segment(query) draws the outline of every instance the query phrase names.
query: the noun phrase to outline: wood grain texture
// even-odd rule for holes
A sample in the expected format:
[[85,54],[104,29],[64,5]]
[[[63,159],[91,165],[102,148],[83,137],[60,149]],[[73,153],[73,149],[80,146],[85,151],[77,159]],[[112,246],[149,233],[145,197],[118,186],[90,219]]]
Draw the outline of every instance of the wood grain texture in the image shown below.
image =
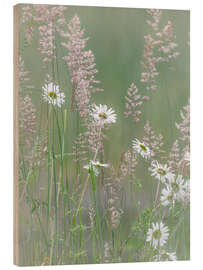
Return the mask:
[[13,30],[14,38],[13,59],[13,65],[14,71],[13,78],[14,86],[13,107],[13,111],[14,115],[13,116],[14,122],[13,126],[14,130],[13,135],[14,133],[13,139],[14,137],[14,163],[13,174],[14,172],[13,180],[14,178],[14,183],[13,188],[14,186],[13,195],[14,195],[13,199],[14,207],[13,206],[14,211],[14,215],[13,222],[14,220],[13,229],[13,260],[14,264],[18,265],[19,252],[18,247],[19,240],[18,225],[18,194],[19,196],[18,187],[18,155],[19,151],[18,136],[18,108],[19,110],[18,101],[18,68],[18,62],[19,40],[19,33],[18,26],[19,22],[18,13],[18,5],[16,5],[13,9],[14,14],[13,23],[14,23]]

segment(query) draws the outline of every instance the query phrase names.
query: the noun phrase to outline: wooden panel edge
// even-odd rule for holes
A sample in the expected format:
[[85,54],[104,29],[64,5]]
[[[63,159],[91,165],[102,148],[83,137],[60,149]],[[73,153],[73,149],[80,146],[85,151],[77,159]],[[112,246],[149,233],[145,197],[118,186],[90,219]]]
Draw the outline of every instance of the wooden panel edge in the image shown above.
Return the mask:
[[14,138],[13,145],[14,150],[13,157],[13,212],[14,210],[13,216],[14,214],[13,221],[13,262],[15,265],[19,265],[19,229],[18,231],[19,226],[18,221],[19,205],[18,195],[19,197],[18,188],[18,163],[19,151],[18,134],[19,130],[18,129],[18,89],[19,85],[18,76],[18,68],[19,46],[19,26],[18,9],[18,5],[13,6],[13,64],[13,122],[13,140]]

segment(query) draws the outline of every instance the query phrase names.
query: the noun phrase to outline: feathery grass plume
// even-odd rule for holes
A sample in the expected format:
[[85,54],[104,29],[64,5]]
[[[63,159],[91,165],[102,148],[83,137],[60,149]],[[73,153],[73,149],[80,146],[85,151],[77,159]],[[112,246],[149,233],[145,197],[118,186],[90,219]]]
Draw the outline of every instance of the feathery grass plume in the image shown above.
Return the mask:
[[95,79],[95,76],[98,71],[96,68],[95,59],[93,52],[85,49],[88,39],[89,38],[84,37],[85,29],[82,29],[79,17],[75,15],[68,25],[68,29],[60,34],[64,37],[69,39],[67,42],[62,42],[63,46],[68,49],[68,55],[63,58],[66,62],[70,73],[72,86],[72,91],[71,104],[72,110],[78,111],[80,116],[83,120],[83,124],[86,128],[85,134],[84,138],[89,150],[94,153],[97,151],[97,153],[101,150],[102,146],[102,138],[104,138],[104,135],[101,129],[91,117],[91,111],[93,104],[91,106],[91,95],[96,92],[104,90],[96,87],[99,81]]
[[28,26],[25,30],[25,36],[27,44],[30,45],[31,44],[34,33],[34,29],[31,25],[29,28]]
[[111,206],[109,209],[110,219],[110,224],[113,230],[116,230],[118,227],[119,226],[122,212],[120,208],[116,208],[115,206]]
[[163,137],[162,134],[156,134],[152,128],[149,121],[147,121],[144,127],[145,135],[143,138],[144,143],[150,148],[151,153],[151,157],[153,158],[157,156],[157,155],[161,155],[162,159],[164,158],[163,154],[166,152],[163,149],[163,145],[164,145],[163,141]]
[[87,159],[87,151],[86,138],[84,134],[82,133],[80,133],[74,142],[73,149],[74,162],[79,162],[86,161]]
[[61,35],[68,38],[68,42],[62,42],[63,46],[68,49],[68,56],[63,57],[66,62],[70,73],[72,85],[72,109],[79,111],[80,117],[84,118],[88,116],[90,112],[90,107],[89,109],[91,94],[103,90],[94,86],[100,82],[95,79],[95,75],[98,71],[96,68],[94,53],[90,50],[85,50],[86,44],[89,39],[84,37],[85,29],[81,29],[81,25],[79,17],[75,15],[68,25],[68,28],[66,32]]
[[141,112],[140,108],[144,101],[150,100],[148,96],[143,96],[140,94],[139,93],[138,89],[134,83],[132,83],[128,89],[127,94],[125,97],[126,102],[125,105],[126,110],[123,114],[127,117],[132,117],[132,120],[137,123],[138,122],[140,121],[140,116]]
[[179,163],[179,171],[180,171],[182,175],[187,176],[191,175],[190,174],[190,154],[189,145],[186,145],[183,149],[181,153],[181,159]]
[[180,165],[181,157],[179,144],[178,140],[175,140],[172,146],[171,151],[169,154],[169,165],[174,172],[178,172],[179,167]]
[[40,5],[39,3],[35,5],[30,5],[22,8],[22,16],[21,23],[26,24],[25,34],[28,44],[30,44],[32,39],[33,33],[33,25],[37,25],[40,37],[39,43],[39,47],[38,49],[44,57],[42,62],[50,62],[56,58],[55,51],[56,47],[55,44],[56,32],[60,35],[63,31],[63,28],[66,23],[66,21],[63,13],[67,8],[63,6],[53,6],[44,4]]
[[21,96],[22,94],[22,92],[26,91],[27,94],[30,94],[29,90],[33,88],[34,88],[34,86],[30,84],[29,85],[30,78],[28,76],[29,72],[27,71],[25,71],[25,65],[23,60],[21,56],[19,56],[18,63],[18,73],[19,87],[19,91]]
[[23,24],[24,23],[30,22],[32,19],[33,15],[32,10],[33,12],[33,8],[32,5],[28,5],[30,6],[23,6],[21,12],[21,21],[19,21]]
[[31,140],[36,131],[36,111],[35,107],[32,102],[31,98],[28,95],[23,98],[20,99],[20,105],[19,122],[19,126],[21,130],[21,133],[24,139],[24,141],[30,148],[32,145],[32,144]]
[[123,212],[119,206],[120,199],[120,195],[121,183],[120,184],[121,179],[118,177],[114,176],[114,173],[112,169],[112,177],[108,178],[105,178],[106,183],[105,184],[105,191],[107,199],[107,208],[109,220],[108,221],[109,224],[112,229],[112,230],[116,230],[118,227],[120,223],[121,215],[122,217]]
[[178,123],[176,123],[176,126],[180,133],[181,134],[180,139],[189,146],[190,138],[190,106],[189,104],[185,106],[184,105],[183,110],[180,111],[180,115],[182,120],[182,122]]
[[176,126],[180,133],[181,147],[181,159],[180,164],[179,166],[182,174],[185,175],[189,175],[190,173],[190,166],[189,168],[190,162],[190,106],[188,102],[188,105],[187,105],[182,108],[184,109],[180,111],[180,115],[182,120],[180,123],[176,123]]
[[88,149],[93,153],[99,153],[102,149],[103,146],[102,139],[104,136],[104,135],[99,126],[95,125],[92,121],[92,123],[89,123],[88,127],[87,125],[87,130],[85,134],[86,138],[86,142],[88,146]]
[[168,62],[175,58],[180,54],[176,51],[177,45],[176,40],[176,36],[174,35],[173,30],[172,24],[170,21],[161,29],[160,25],[160,21],[162,13],[162,11],[155,9],[150,9],[146,12],[151,16],[151,20],[147,20],[147,22],[151,27],[154,33],[144,36],[145,40],[143,60],[141,64],[144,70],[141,74],[141,82],[146,83],[146,89],[153,91],[157,89],[156,77],[160,74],[157,68],[157,64],[163,62]]
[[57,6],[53,7],[48,5],[35,5],[35,10],[36,14],[34,18],[35,21],[40,22],[41,25],[38,28],[40,36],[39,44],[39,48],[38,48],[41,54],[44,55],[43,62],[51,62],[53,58],[54,60],[56,57],[55,52],[56,48],[55,41],[56,37],[56,33],[61,33],[62,28],[66,23],[66,21],[63,13],[67,8],[63,6]]
[[34,33],[33,12],[33,8],[30,4],[29,6],[23,6],[21,10],[20,23],[21,24],[26,24],[25,32],[25,36],[27,43],[28,44],[30,45],[33,38]]
[[79,162],[86,161],[87,159],[87,154],[89,150],[92,153],[97,153],[97,155],[102,152],[103,147],[103,143],[102,140],[106,138],[106,135],[102,132],[100,127],[94,124],[94,122],[89,122],[84,133],[80,133],[74,142],[74,144],[72,148],[73,150],[74,162]]
[[96,217],[96,213],[94,208],[93,207],[89,207],[88,214],[90,222],[90,226],[92,230],[93,229],[96,223],[95,219]]
[[37,122],[36,121],[36,109],[32,102],[31,98],[28,95],[24,97],[25,98],[20,97],[20,103],[19,120],[19,124],[20,144],[22,145],[24,153],[23,156],[25,162],[27,162],[28,168],[32,167],[30,166],[31,164],[33,155],[32,150],[33,152],[33,146],[35,141],[36,127]]
[[127,151],[121,155],[119,169],[119,175],[121,178],[130,177],[135,173],[137,162],[137,155],[135,151],[132,151],[132,152],[129,150]]
[[108,263],[112,262],[112,254],[110,245],[109,241],[106,241],[104,244],[104,263]]
[[39,49],[40,53],[46,55],[46,57],[42,60],[45,62],[50,62],[51,60],[56,58],[54,52],[56,48],[54,41],[55,37],[54,32],[54,24],[51,22],[50,22],[46,24],[48,25],[44,25],[39,27],[39,31],[41,38],[39,42],[40,46]]
[[41,166],[42,168],[42,164],[45,160],[45,157],[47,153],[47,137],[45,136],[37,136],[32,147],[31,152],[30,152],[28,157],[27,158],[29,161],[30,167],[34,168],[34,167],[38,166],[39,167]]

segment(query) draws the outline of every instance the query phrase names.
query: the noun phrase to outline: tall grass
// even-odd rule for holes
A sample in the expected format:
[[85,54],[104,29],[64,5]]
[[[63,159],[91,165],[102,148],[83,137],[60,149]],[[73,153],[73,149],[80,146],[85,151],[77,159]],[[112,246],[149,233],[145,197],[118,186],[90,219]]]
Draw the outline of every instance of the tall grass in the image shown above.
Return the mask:
[[[189,162],[189,127],[190,123],[189,106],[189,83],[185,81],[189,69],[188,58],[189,54],[186,39],[188,32],[188,13],[181,11],[168,11],[133,9],[118,9],[71,7],[39,5],[20,5],[20,51],[19,66],[20,98],[19,119],[20,123],[19,184],[19,265],[46,265],[127,262],[171,260],[188,260],[190,256],[190,241]],[[110,47],[101,46],[100,37],[109,41]],[[178,20],[186,20],[183,30],[178,24]],[[102,15],[102,26],[95,24]],[[89,48],[90,44],[94,48],[95,56]],[[110,18],[114,18],[113,23],[109,25]],[[30,56],[34,61],[30,66]],[[125,23],[121,18],[125,15]],[[101,78],[101,84],[96,78]],[[91,37],[88,41],[87,34]],[[116,25],[120,27],[119,32]],[[178,46],[180,40],[182,45]]]

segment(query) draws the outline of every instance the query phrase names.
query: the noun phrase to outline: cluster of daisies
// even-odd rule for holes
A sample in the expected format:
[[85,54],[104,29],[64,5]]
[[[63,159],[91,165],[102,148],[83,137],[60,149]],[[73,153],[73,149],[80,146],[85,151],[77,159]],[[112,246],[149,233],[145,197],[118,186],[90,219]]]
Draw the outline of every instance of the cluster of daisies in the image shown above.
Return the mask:
[[[149,169],[151,172],[151,176],[155,177],[157,180],[161,182],[164,186],[161,193],[161,197],[160,199],[163,206],[173,207],[176,201],[177,202],[184,202],[186,197],[187,197],[189,190],[189,180],[185,181],[182,176],[182,175],[175,176],[170,167],[167,166],[167,164],[161,164],[157,161],[152,161],[151,167]],[[151,156],[151,152],[149,148],[145,143],[138,140],[139,139],[134,139],[136,140],[133,140],[133,149],[145,159],[149,159]]]
[[146,241],[150,243],[153,248],[155,249],[157,254],[153,257],[153,260],[156,261],[173,261],[177,259],[176,254],[175,252],[168,252],[163,249],[163,248],[167,241],[169,236],[169,231],[167,226],[165,226],[162,222],[152,223],[151,229],[150,227],[149,230],[148,229]]
[[148,169],[151,171],[151,176],[155,177],[155,178],[163,184],[163,190],[162,188],[160,200],[162,205],[171,208],[175,205],[176,202],[184,202],[188,195],[189,189],[189,180],[185,181],[182,175],[180,175],[176,176],[166,164],[162,165],[156,161],[152,163],[152,167]]
[[187,199],[189,191],[189,180],[185,182],[182,176],[183,175],[178,175],[177,177],[172,174],[168,177],[166,182],[164,183],[164,187],[162,190],[160,199],[163,206],[167,206],[170,208],[174,206],[175,202],[185,202],[186,198]]
[[[151,166],[149,169],[151,173],[151,176],[158,180],[163,186],[163,188],[161,192],[160,201],[162,205],[171,208],[175,205],[176,202],[184,202],[188,195],[189,191],[189,180],[185,181],[181,175],[176,176],[166,164],[161,164],[157,161],[152,161]],[[169,233],[168,227],[163,224],[163,222],[159,222],[155,223],[152,223],[151,227],[148,229],[146,241],[150,243],[151,245],[157,252],[153,259],[155,261],[172,261],[177,259],[175,252],[168,252],[163,249],[163,247],[166,243],[168,239]],[[145,143],[135,139],[133,142],[133,149],[145,159],[150,159],[151,155],[151,152],[149,148]]]

